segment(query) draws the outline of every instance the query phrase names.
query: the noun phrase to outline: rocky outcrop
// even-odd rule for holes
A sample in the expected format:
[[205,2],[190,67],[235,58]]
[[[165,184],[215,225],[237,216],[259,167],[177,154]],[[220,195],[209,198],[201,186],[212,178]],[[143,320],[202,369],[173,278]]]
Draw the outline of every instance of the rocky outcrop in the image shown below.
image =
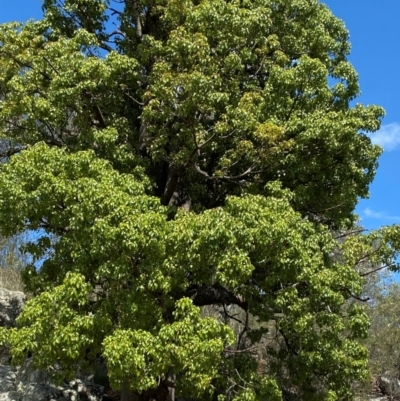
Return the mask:
[[29,360],[24,367],[16,368],[5,365],[0,366],[0,401],[99,401],[103,400],[104,388],[93,383],[86,383],[77,379],[68,383],[65,383],[61,386],[56,386],[50,383],[46,374],[31,370]]
[[[26,297],[24,293],[19,291],[11,291],[0,287],[0,327],[15,327],[16,319],[20,313],[26,300]],[[2,364],[8,360],[9,358],[8,350],[5,348],[0,348],[0,364]],[[0,385],[0,392],[2,388]],[[2,400],[0,394],[0,401]]]
[[391,377],[390,375],[381,375],[377,376],[377,385],[383,394],[387,395],[392,397],[392,399],[399,399],[400,401],[400,381],[399,379],[395,377]]
[[12,291],[0,288],[0,326],[7,327],[14,327],[16,319],[20,313],[24,304],[26,300],[26,297],[23,292],[17,291]]
[[399,379],[390,375],[388,371],[384,375],[375,375],[372,380],[371,386],[371,390],[370,394],[362,396],[356,397],[354,401],[400,401],[400,383]]

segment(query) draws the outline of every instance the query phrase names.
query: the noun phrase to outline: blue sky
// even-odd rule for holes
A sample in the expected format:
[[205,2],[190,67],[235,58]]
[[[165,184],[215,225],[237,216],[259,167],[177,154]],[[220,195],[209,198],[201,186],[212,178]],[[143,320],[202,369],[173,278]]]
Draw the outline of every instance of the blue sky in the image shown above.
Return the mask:
[[378,172],[374,181],[370,188],[370,198],[359,202],[357,211],[361,218],[362,225],[369,229],[400,222],[400,79],[399,75],[400,55],[398,51],[398,41],[400,37],[400,0],[324,0],[335,15],[344,21],[350,33],[350,41],[352,45],[352,51],[349,58],[359,75],[360,85],[362,94],[357,101],[364,104],[377,104],[383,106],[386,111],[386,115],[381,130],[372,136],[373,141],[383,146],[384,152],[380,159]]
[[33,18],[34,19],[38,19],[42,16],[41,9],[42,0],[16,0],[12,1],[6,0],[0,0],[0,23],[14,21],[18,21],[23,22]]
[[[352,44],[352,52],[350,56],[350,60],[358,71],[362,93],[357,102],[368,104],[377,104],[383,106],[387,113],[380,131],[373,135],[372,139],[383,146],[385,150],[380,160],[380,166],[375,180],[371,186],[369,199],[360,201],[357,211],[361,218],[362,225],[370,229],[389,224],[400,223],[400,110],[398,98],[400,97],[400,80],[399,76],[400,54],[397,48],[397,44],[400,37],[400,26],[398,22],[400,15],[400,0],[323,0],[329,6],[335,15],[343,20],[350,32],[350,40]],[[41,0],[16,0],[12,2],[5,0],[0,0],[0,23],[14,20],[25,21],[31,18],[41,18]]]

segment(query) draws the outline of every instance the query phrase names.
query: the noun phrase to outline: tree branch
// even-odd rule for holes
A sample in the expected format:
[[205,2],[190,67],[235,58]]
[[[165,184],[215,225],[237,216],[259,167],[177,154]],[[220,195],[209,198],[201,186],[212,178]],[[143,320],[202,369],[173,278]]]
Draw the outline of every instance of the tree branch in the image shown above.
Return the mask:
[[240,344],[245,333],[247,332],[248,328],[249,313],[247,309],[246,311],[246,317],[244,326],[238,337],[237,343],[237,347],[238,349],[240,348]]
[[179,176],[178,173],[174,167],[170,166],[169,170],[168,177],[163,196],[162,200],[162,204],[165,205],[169,205],[169,203],[175,191],[175,189],[177,185]]
[[360,278],[361,277],[364,277],[372,274],[379,271],[389,267],[389,265],[386,265],[382,266],[373,270],[363,273],[359,273]]
[[357,265],[362,262],[366,260],[371,257],[371,256],[375,254],[382,248],[382,244],[381,243],[378,247],[371,252],[365,255],[360,258],[354,263],[353,268],[356,268]]
[[140,11],[139,6],[137,0],[133,0],[133,11],[135,20],[136,34],[137,38],[140,40],[142,37],[142,25],[140,17]]
[[243,325],[245,324],[241,321],[241,320],[237,318],[233,315],[230,315],[226,309],[226,305],[224,303],[223,306],[225,316]]
[[257,345],[255,345],[253,346],[245,349],[239,350],[232,350],[226,349],[222,352],[227,353],[238,354],[242,353],[246,353],[250,352],[255,349],[257,349]]
[[366,302],[370,300],[370,297],[364,298],[362,298],[354,294],[351,290],[346,287],[341,287],[341,290],[345,292],[353,298],[357,300],[362,302]]
[[54,72],[58,75],[60,75],[59,71],[58,71],[48,58],[45,56],[43,56],[43,58],[49,65]]
[[[368,230],[363,228],[361,229],[355,230],[338,235],[339,236],[334,237],[335,240],[338,239],[349,236],[355,234],[362,233],[360,232],[368,231]],[[325,210],[328,210],[333,209],[331,208],[327,209]]]
[[0,153],[0,159],[8,158],[15,154],[17,154],[24,150],[29,148],[29,146],[18,146],[20,147],[10,148],[8,150],[1,152]]

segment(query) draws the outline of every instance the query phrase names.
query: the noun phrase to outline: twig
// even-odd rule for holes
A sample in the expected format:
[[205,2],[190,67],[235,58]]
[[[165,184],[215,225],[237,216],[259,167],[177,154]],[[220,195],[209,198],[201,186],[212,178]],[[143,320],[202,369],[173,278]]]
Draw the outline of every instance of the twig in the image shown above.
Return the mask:
[[206,178],[211,180],[215,180],[215,177],[211,177],[208,173],[202,170],[201,169],[197,164],[194,164],[194,166],[196,170],[197,171],[201,174],[205,176]]
[[237,318],[233,315],[229,315],[229,313],[227,312],[225,304],[223,304],[223,307],[225,315],[226,316],[233,320],[234,320],[241,324],[244,324],[241,320]]
[[378,271],[382,270],[389,267],[389,265],[385,265],[383,266],[382,266],[373,270],[363,273],[359,273],[360,278],[361,277],[364,277],[374,273]]
[[260,172],[262,171],[252,171],[254,170],[254,166],[250,167],[244,172],[236,176],[224,176],[220,178],[222,179],[229,180],[233,180],[237,179],[242,178],[252,173],[255,174]]
[[54,72],[58,75],[60,75],[59,71],[56,68],[49,59],[45,56],[43,56],[43,58],[50,66]]
[[235,372],[236,372],[240,380],[247,385],[248,385],[248,382],[241,377],[237,369],[238,368],[235,368]]
[[243,329],[240,333],[238,337],[237,346],[238,350],[239,349],[241,341],[245,333],[247,332],[248,328],[249,313],[247,309],[246,312],[246,316],[245,323]]
[[112,15],[118,14],[120,15],[123,13],[113,8],[109,7],[108,8],[112,13]]
[[21,147],[11,148],[6,151],[0,153],[0,157],[1,159],[6,158],[8,158],[15,154],[17,154],[24,150],[28,148],[30,146],[19,146]]
[[240,350],[231,350],[227,349],[222,352],[236,354],[251,352],[249,351],[253,350],[257,348],[257,346],[253,346],[251,347],[246,349]]
[[145,103],[140,102],[134,98],[126,91],[124,91],[124,94],[127,96],[137,104],[141,106],[145,106]]
[[[356,234],[362,232],[367,231],[369,230],[363,228],[361,229],[360,229],[344,233],[333,238],[336,239],[334,240],[338,239],[354,234]],[[328,210],[330,209],[325,209]]]
[[351,292],[351,290],[346,287],[341,287],[342,290],[346,292],[353,298],[357,300],[362,302],[366,302],[370,300],[371,299],[370,297],[364,298],[362,298],[358,296]]
[[376,249],[366,255],[365,255],[359,259],[354,263],[353,268],[354,268],[360,263],[364,261],[379,251],[382,246],[382,244],[380,244]]
[[[339,204],[328,208],[324,210],[324,212],[339,208],[340,207],[346,205],[343,203],[341,204]],[[362,231],[364,231],[363,229]]]

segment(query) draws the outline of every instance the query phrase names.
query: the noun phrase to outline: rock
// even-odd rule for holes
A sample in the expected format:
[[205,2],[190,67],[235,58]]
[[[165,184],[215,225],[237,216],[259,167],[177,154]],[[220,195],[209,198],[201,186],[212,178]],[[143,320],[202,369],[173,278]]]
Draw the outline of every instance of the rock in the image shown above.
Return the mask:
[[397,378],[391,377],[387,375],[379,375],[377,378],[377,384],[381,390],[383,394],[393,396],[400,395],[400,382]]
[[32,370],[29,361],[22,367],[16,368],[6,365],[0,366],[0,401],[95,401],[99,401],[103,400],[104,387],[92,383],[87,383],[77,379],[59,386],[53,385],[48,379],[47,375],[41,372]]
[[11,327],[15,326],[16,319],[20,313],[26,300],[26,297],[24,293],[19,291],[12,291],[0,288],[0,326]]
[[[16,319],[22,310],[24,304],[26,300],[26,297],[24,293],[19,291],[13,291],[2,288],[0,288],[0,327],[15,327]],[[0,364],[6,362],[10,357],[7,348],[0,348]]]

